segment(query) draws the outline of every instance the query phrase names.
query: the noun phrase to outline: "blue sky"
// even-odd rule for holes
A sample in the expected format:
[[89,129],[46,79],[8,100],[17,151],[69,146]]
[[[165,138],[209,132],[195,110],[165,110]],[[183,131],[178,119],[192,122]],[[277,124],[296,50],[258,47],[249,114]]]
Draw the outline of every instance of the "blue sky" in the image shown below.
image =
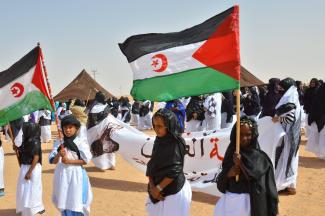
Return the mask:
[[233,1],[229,0],[165,0],[161,1],[143,0],[123,0],[119,1],[105,0],[58,0],[54,1],[46,0],[0,0],[0,71],[5,70],[30,50],[40,41],[42,46],[54,94],[58,93],[66,85],[84,68],[89,72],[97,70],[96,80],[115,95],[129,94],[132,83],[132,72],[125,58],[120,51],[117,44],[124,41],[128,37],[135,34],[179,31],[200,23],[209,18],[236,4],[240,5],[240,28],[241,58],[242,64],[254,74],[265,81],[272,77],[284,78],[288,76],[305,81],[313,77],[325,79],[324,71],[325,65],[325,23],[325,0],[274,0],[270,1],[252,0]]

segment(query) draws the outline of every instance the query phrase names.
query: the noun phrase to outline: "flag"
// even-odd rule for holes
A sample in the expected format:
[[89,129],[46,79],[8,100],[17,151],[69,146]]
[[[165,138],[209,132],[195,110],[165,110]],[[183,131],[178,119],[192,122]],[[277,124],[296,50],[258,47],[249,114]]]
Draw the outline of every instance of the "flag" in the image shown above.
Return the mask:
[[186,96],[191,96],[223,91],[239,88],[240,73],[239,32],[239,7],[235,6],[213,17],[198,25],[179,32],[142,34],[129,37],[125,42],[119,44],[120,49],[126,57],[130,65],[133,72],[133,86],[130,94],[137,100],[167,101]]
[[41,48],[37,46],[7,70],[0,72],[0,126],[7,124],[8,122],[19,118],[25,115],[42,108],[50,110],[53,110],[50,101],[50,96],[45,79],[42,62],[42,53]]

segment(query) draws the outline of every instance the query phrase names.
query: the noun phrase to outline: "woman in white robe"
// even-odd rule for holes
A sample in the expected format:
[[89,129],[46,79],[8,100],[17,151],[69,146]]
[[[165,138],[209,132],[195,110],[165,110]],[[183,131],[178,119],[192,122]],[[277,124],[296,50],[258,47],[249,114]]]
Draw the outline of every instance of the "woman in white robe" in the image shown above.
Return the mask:
[[52,200],[57,209],[60,211],[62,216],[78,215],[83,216],[88,216],[90,213],[90,206],[93,196],[89,179],[85,170],[82,166],[90,162],[92,156],[85,138],[78,137],[77,132],[80,127],[80,122],[74,117],[71,115],[62,119],[62,124],[64,139],[62,145],[59,140],[55,142],[53,150],[49,156],[49,162],[57,165],[54,172],[54,176]]
[[205,129],[208,130],[220,130],[221,128],[221,106],[222,100],[221,93],[216,93],[212,94],[207,97],[206,98],[204,102],[205,114],[205,121],[204,119],[205,125]]
[[276,106],[276,115],[272,118],[273,122],[281,124],[287,134],[280,141],[278,145],[276,150],[275,167],[275,177],[278,191],[285,190],[288,194],[293,195],[296,193],[296,186],[298,173],[298,169],[299,151],[298,151],[301,138],[300,126],[301,122],[301,109],[299,101],[299,97],[297,89],[294,85],[294,80],[290,78],[286,78],[279,83],[280,88],[280,92],[284,93],[280,100]]

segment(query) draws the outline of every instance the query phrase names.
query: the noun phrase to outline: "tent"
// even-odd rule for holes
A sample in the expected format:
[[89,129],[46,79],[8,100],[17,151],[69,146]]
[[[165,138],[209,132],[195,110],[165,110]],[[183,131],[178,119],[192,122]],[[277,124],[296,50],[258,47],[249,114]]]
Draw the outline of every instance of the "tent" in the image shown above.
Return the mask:
[[241,67],[240,82],[240,86],[243,87],[256,86],[263,85],[266,84],[251,73],[245,68],[242,65]]
[[60,92],[54,97],[54,101],[58,101],[63,102],[67,101],[70,99],[78,98],[84,100],[90,100],[94,99],[96,92],[100,91],[103,92],[106,97],[106,98],[110,98],[114,96],[99,84],[83,69],[79,75]]

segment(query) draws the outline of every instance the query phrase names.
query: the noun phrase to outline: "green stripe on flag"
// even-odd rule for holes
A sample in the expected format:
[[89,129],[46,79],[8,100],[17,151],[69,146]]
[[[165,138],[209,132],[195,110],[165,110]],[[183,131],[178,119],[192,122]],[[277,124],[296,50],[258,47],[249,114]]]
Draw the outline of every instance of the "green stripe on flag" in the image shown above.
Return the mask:
[[203,94],[212,93],[231,90],[239,88],[239,81],[234,79],[231,77],[215,70],[211,68],[204,67],[170,75],[157,77],[141,80],[134,80],[133,87],[131,91],[131,95],[137,100],[165,101],[167,101],[186,96],[194,96]]
[[1,110],[0,111],[0,126],[7,124],[8,122],[19,118],[23,116],[31,113],[34,111],[44,108],[52,111],[53,110],[47,97],[39,91],[33,91],[29,93],[22,100],[12,105]]

